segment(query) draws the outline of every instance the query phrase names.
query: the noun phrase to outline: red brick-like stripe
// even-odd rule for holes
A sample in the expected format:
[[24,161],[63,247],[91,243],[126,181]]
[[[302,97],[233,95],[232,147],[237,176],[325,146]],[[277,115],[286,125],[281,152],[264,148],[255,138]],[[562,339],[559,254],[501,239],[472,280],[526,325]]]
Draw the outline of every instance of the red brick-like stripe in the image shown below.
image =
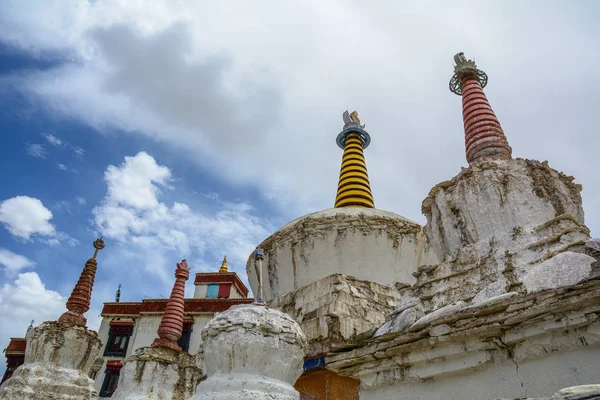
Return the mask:
[[465,148],[467,161],[471,164],[486,159],[509,159],[512,155],[512,150],[508,143],[500,124],[487,99],[480,84],[473,75],[466,75],[461,79],[462,87],[463,117],[465,130]]
[[66,303],[66,307],[68,311],[62,314],[58,321],[65,323],[69,323],[80,326],[85,326],[87,321],[83,314],[89,310],[91,297],[97,266],[96,258],[98,251],[104,248],[104,243],[101,238],[94,241],[94,246],[96,250],[93,257],[87,260],[79,279],[74,288],[71,295]]
[[176,342],[181,338],[183,330],[184,310],[184,305],[185,283],[189,277],[190,270],[185,259],[180,263],[178,263],[175,273],[176,280],[173,288],[163,316],[157,332],[159,337],[152,343],[152,347],[167,347],[179,351],[183,350]]

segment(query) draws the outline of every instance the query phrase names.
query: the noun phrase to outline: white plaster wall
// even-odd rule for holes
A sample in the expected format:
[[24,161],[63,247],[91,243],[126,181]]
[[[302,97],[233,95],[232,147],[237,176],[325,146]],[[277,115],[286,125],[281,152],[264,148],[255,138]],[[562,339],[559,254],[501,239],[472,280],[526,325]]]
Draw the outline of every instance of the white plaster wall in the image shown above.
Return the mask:
[[[106,346],[108,340],[108,336],[110,327],[110,322],[112,318],[103,317],[98,332],[99,337],[102,342],[102,345],[99,352],[98,357],[103,358],[104,364],[97,373],[95,379],[95,388],[98,393],[100,392],[105,375],[106,361],[114,357],[105,357],[103,356]],[[90,373],[87,370],[86,373]]]
[[206,298],[207,288],[208,285],[204,284],[197,284],[195,285],[194,298]]
[[233,284],[231,290],[230,294],[230,298],[234,299],[239,298],[245,298],[247,297],[241,294]]
[[[103,317],[98,333],[99,337],[102,342],[102,346],[98,356],[103,359],[103,365],[97,373],[95,379],[95,387],[99,394],[105,378],[106,363],[111,360],[119,360],[124,363],[125,358],[130,356],[136,348],[134,344],[136,338],[139,325],[139,319],[133,320],[134,324],[134,329],[129,341],[126,353],[126,357],[120,357],[104,356],[106,346],[108,339],[110,328],[110,323],[113,319],[113,317]],[[131,321],[127,317],[124,321]],[[89,374],[89,371],[85,372]]]
[[103,317],[100,326],[98,330],[98,334],[99,338],[102,342],[102,348],[99,356],[100,356],[104,353],[104,349],[108,340],[108,338],[110,327],[110,322],[112,318]]
[[214,317],[214,314],[202,314],[200,315],[193,315],[194,323],[192,327],[193,331],[190,339],[189,350],[188,352],[193,355],[198,353],[199,347],[202,343],[201,332],[209,321]]
[[467,399],[488,400],[505,398],[538,397],[548,397],[557,391],[565,387],[596,383],[600,382],[600,347],[594,347],[567,353],[552,353],[542,359],[517,364],[491,365],[480,370],[461,374],[447,375],[443,378],[434,378],[420,383],[402,384],[373,388],[361,386],[360,395],[360,400],[460,400]]
[[157,337],[157,331],[163,315],[142,315],[142,317],[138,319],[134,331],[134,335],[130,340],[129,346],[127,352],[127,356],[131,355],[131,352],[141,347],[150,346]]
[[[261,243],[260,247],[265,250],[265,259],[263,263],[263,291],[265,300],[269,301],[305,286],[330,275],[339,273],[365,280],[391,286],[396,282],[412,283],[416,280],[412,275],[420,264],[434,264],[438,262],[437,258],[429,248],[419,225],[396,214],[380,210],[352,208],[337,208],[325,210],[302,217],[288,224]],[[254,293],[259,289],[253,256],[250,255],[247,265],[247,271],[250,284]]]

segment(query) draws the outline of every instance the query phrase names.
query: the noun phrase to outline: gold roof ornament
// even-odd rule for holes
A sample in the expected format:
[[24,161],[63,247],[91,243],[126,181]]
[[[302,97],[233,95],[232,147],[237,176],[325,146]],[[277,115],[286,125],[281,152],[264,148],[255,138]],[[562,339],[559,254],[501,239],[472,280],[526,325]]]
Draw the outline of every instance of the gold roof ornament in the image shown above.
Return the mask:
[[228,269],[228,267],[226,255],[225,255],[220,268],[218,272],[221,273],[225,273],[229,272]]

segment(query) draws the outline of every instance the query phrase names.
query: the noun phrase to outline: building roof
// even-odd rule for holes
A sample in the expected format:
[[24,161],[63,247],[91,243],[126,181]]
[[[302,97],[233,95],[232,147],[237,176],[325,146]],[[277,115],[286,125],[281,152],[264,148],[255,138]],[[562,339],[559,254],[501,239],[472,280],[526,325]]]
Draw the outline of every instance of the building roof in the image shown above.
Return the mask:
[[[145,299],[141,302],[108,302],[104,304],[101,314],[103,316],[138,316],[149,313],[154,314],[160,314],[164,313],[168,299]],[[193,298],[189,299],[184,299],[184,313],[188,314],[201,313],[212,313],[225,311],[230,307],[234,305],[251,303],[255,300],[251,298],[227,299],[202,299]]]
[[11,338],[9,343],[5,351],[6,356],[7,355],[23,355],[25,354],[26,346],[26,339],[24,338]]

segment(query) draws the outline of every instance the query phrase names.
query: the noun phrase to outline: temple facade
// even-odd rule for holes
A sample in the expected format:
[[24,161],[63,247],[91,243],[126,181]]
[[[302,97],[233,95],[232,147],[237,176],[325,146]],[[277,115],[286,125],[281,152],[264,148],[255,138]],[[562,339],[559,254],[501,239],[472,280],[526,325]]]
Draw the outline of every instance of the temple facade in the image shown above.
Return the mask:
[[176,264],[173,288],[169,299],[146,299],[137,303],[105,302],[99,333],[87,329],[84,314],[88,309],[101,241],[93,242],[97,250],[85,267],[60,319],[29,330],[24,361],[0,387],[0,399],[93,399],[99,397],[133,400],[268,399],[288,400],[499,399],[600,399],[600,239],[592,239],[584,220],[580,184],[542,161],[514,157],[508,139],[484,91],[489,78],[474,62],[458,52],[449,89],[461,97],[467,167],[432,188],[421,204],[427,223],[422,226],[395,213],[376,209],[365,157],[371,137],[355,112],[343,114],[343,127],[336,140],[343,153],[334,207],[302,216],[265,238],[248,257],[246,271],[255,299],[247,299],[248,291],[236,274],[228,271],[226,258],[218,272],[195,274],[194,298],[183,298],[191,270],[185,260]]
[[[105,346],[100,357],[96,359],[91,373],[100,397],[110,397],[117,387],[124,360],[132,355],[136,349],[149,346],[153,343],[158,329],[166,310],[168,299],[145,299],[140,302],[105,302],[101,315],[102,319],[98,334]],[[194,281],[194,297],[184,299],[184,316],[182,328],[182,335],[178,343],[182,350],[191,354],[197,354],[202,343],[201,331],[217,312],[222,312],[234,305],[253,303],[254,299],[248,299],[248,289],[235,272],[229,272],[226,257],[217,273],[196,273]]]
[[15,370],[21,365],[23,364],[25,355],[26,343],[26,338],[11,338],[9,343],[6,349],[4,349],[4,353],[6,357],[6,369],[1,381],[0,380],[0,385],[10,378]]

